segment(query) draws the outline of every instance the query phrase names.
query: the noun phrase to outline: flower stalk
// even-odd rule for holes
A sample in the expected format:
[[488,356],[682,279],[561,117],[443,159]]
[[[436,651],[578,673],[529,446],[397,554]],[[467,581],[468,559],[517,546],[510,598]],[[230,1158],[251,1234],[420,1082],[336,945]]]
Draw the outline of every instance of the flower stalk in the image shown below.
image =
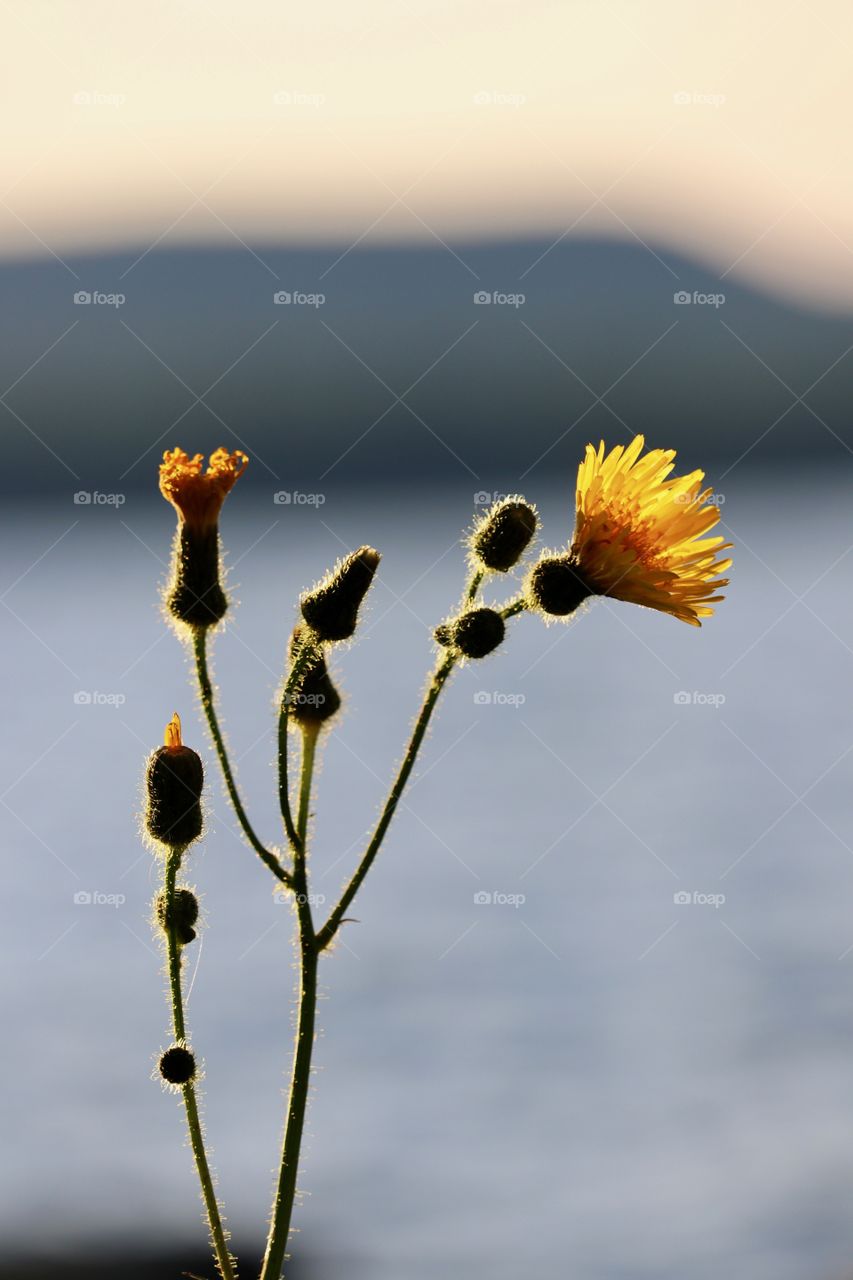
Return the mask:
[[[224,1280],[236,1280],[236,1263],[228,1250],[226,1234],[206,1153],[194,1079],[190,1079],[180,1087],[184,1104],[191,1148],[201,1188],[211,1239],[219,1270]],[[177,846],[166,854],[163,892],[165,908],[164,915],[164,932],[166,940],[167,962],[174,1039],[178,1045],[184,1045],[187,1039],[181,976],[181,948],[175,923],[175,904],[176,880],[184,849]]]

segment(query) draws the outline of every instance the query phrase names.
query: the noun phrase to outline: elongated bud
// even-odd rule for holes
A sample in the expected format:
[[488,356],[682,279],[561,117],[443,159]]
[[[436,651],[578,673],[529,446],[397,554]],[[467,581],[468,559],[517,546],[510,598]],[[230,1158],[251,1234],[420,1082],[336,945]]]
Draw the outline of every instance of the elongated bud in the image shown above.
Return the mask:
[[147,807],[145,819],[147,831],[153,839],[171,848],[186,847],[201,835],[202,827],[201,797],[203,785],[203,766],[199,754],[182,744],[180,720],[176,712],[165,729],[165,745],[153,752],[147,762]]
[[189,626],[203,628],[215,625],[227,611],[227,601],[220,582],[220,558],[218,520],[224,500],[248,463],[248,457],[240,451],[230,453],[222,447],[212,452],[206,472],[202,455],[190,456],[179,448],[164,453],[159,472],[160,491],[178,513],[178,526],[174,549],[173,578],[166,595],[166,604],[173,617]]
[[176,619],[194,627],[211,627],[221,620],[227,609],[227,600],[220,582],[220,553],[218,527],[198,528],[182,522],[176,533],[173,579],[166,597],[167,608]]
[[170,911],[167,906],[166,894],[162,891],[158,893],[155,904],[158,923],[163,930],[174,927],[177,940],[181,946],[192,942],[196,936],[195,925],[198,919],[198,901],[194,893],[186,888],[179,887],[174,892]]
[[466,657],[476,659],[485,657],[501,644],[505,634],[505,621],[498,612],[489,608],[483,607],[467,611],[455,619],[438,627],[435,632],[435,638],[439,644],[456,650]]
[[538,522],[535,508],[517,497],[497,502],[479,521],[472,534],[470,544],[473,555],[484,567],[505,573],[514,566],[524,553],[535,534]]
[[181,1086],[190,1082],[195,1075],[196,1065],[193,1053],[186,1046],[179,1044],[173,1044],[161,1056],[159,1062],[159,1069],[161,1077],[170,1084],[177,1086]]
[[525,594],[529,607],[547,615],[563,617],[573,613],[593,592],[579,571],[578,566],[570,555],[555,557],[543,557],[531,570],[525,584]]
[[380,559],[379,553],[371,547],[363,546],[340,562],[313,590],[301,597],[300,606],[303,618],[319,641],[338,641],[348,639],[355,631],[359,608],[370,586]]
[[[293,720],[302,727],[317,726],[332,718],[341,707],[341,699],[329,675],[323,653],[317,652],[302,675],[300,685],[293,694],[290,713]],[[306,637],[306,629],[297,625],[292,634],[290,642],[290,659],[294,661]]]

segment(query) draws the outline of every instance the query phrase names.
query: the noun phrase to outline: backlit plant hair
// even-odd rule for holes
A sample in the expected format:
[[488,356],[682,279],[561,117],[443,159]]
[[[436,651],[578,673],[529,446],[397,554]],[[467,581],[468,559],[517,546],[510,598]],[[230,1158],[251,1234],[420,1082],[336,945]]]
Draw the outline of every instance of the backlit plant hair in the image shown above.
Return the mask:
[[[166,594],[167,611],[191,640],[200,699],[231,803],[246,841],[294,904],[299,972],[296,1032],[280,1160],[260,1280],[281,1280],[291,1226],[314,1043],[320,956],[330,948],[382,845],[411,774],[442,691],[459,664],[488,659],[505,642],[511,621],[526,611],[552,621],[575,618],[583,604],[602,596],[643,605],[697,626],[714,611],[731,561],[719,557],[729,544],[710,532],[720,519],[698,472],[671,479],[675,452],[655,449],[643,455],[643,438],[638,436],[626,447],[588,446],[577,476],[574,531],[564,546],[540,556],[525,572],[520,563],[534,541],[539,522],[535,509],[518,495],[499,501],[477,521],[467,540],[469,575],[459,602],[433,632],[437,656],[401,762],[375,827],[327,919],[315,922],[307,856],[313,773],[322,730],[332,725],[342,702],[325,663],[329,647],[352,637],[381,558],[369,545],[356,548],[298,600],[300,618],[290,638],[278,712],[278,797],[285,838],[285,853],[259,839],[243,804],[220,725],[208,663],[208,636],[229,606],[220,582],[219,514],[226,496],[249,462],[245,454],[215,450],[205,471],[202,455],[191,457],[178,448],[164,454],[159,488],[178,513],[172,580]],[[199,904],[192,888],[176,883],[185,855],[202,833],[203,768],[198,754],[183,744],[180,721],[175,714],[167,725],[164,744],[151,754],[146,769],[146,833],[163,860],[163,885],[154,903],[154,919],[164,942],[171,1008],[170,1044],[159,1056],[158,1073],[164,1084],[182,1095],[216,1263],[225,1280],[237,1275],[207,1157],[198,1108],[199,1061],[189,1041],[184,1010],[182,959],[195,938]],[[504,584],[515,571],[515,593],[502,605],[483,600],[483,585]],[[291,729],[300,734],[301,760],[299,783],[293,788],[288,774]]]

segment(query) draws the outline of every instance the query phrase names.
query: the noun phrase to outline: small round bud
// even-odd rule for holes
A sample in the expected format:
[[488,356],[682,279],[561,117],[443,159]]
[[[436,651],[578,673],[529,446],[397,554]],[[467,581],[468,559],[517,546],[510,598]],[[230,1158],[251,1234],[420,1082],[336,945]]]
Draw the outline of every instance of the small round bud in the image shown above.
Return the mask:
[[355,631],[359,608],[370,586],[380,559],[379,553],[369,546],[364,546],[345,558],[311,591],[300,599],[302,617],[320,641],[336,641],[348,639]]
[[195,1075],[196,1065],[193,1053],[183,1045],[173,1044],[161,1056],[159,1062],[159,1071],[163,1079],[172,1085],[181,1086],[190,1082]]
[[482,607],[467,611],[452,622],[439,629],[448,632],[448,644],[466,657],[476,659],[485,657],[502,643],[505,633],[505,623],[500,614],[493,609]]
[[203,768],[201,759],[196,752],[182,744],[179,717],[175,714],[166,729],[164,746],[157,749],[148,759],[146,778],[147,792],[146,829],[153,839],[172,848],[185,847],[198,838],[202,830],[201,796],[203,785]]
[[563,617],[575,611],[581,603],[593,593],[569,555],[557,557],[545,557],[535,565],[528,576],[525,586],[525,593],[530,607],[548,615]]
[[[309,662],[303,674],[299,685],[292,695],[290,715],[301,727],[317,726],[332,718],[341,707],[341,699],[329,675],[324,656],[319,652]],[[290,644],[290,656],[293,661],[306,637],[304,628],[297,626],[292,633]]]
[[471,551],[484,567],[504,573],[512,568],[522,556],[534,536],[537,526],[537,516],[534,508],[520,499],[507,499],[494,505],[479,522],[471,537]]
[[165,930],[173,926],[179,945],[186,945],[194,940],[196,936],[194,926],[198,919],[198,901],[193,892],[185,888],[177,888],[172,899],[171,911],[167,910],[166,894],[162,891],[156,897],[156,912],[158,923]]
[[443,647],[450,647],[453,642],[453,628],[451,623],[443,623],[436,627],[433,634],[436,642]]

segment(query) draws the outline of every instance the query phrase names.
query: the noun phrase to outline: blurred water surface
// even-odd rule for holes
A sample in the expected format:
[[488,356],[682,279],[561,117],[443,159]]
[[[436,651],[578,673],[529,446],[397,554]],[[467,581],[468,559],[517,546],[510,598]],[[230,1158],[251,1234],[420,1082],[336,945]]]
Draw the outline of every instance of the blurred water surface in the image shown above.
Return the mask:
[[[724,514],[738,548],[730,598],[701,632],[627,606],[599,603],[570,628],[519,618],[504,649],[453,678],[411,791],[336,950],[322,964],[324,991],[296,1251],[350,1259],[377,1280],[478,1277],[602,1280],[832,1280],[845,1274],[853,1242],[853,866],[850,844],[851,628],[849,487],[830,475],[728,488]],[[161,502],[78,508],[69,503],[3,512],[6,694],[3,831],[4,1170],[0,1196],[0,1231],[12,1247],[38,1243],[67,1253],[88,1239],[195,1238],[199,1206],[178,1106],[150,1077],[167,1035],[160,956],[148,919],[158,868],[137,837],[141,765],[175,707],[209,763],[209,836],[187,863],[207,919],[188,1009],[194,1042],[205,1063],[205,1118],[227,1212],[237,1237],[261,1240],[276,1159],[292,1024],[293,949],[290,912],[236,832],[197,715],[185,653],[160,621],[156,601],[172,525]],[[464,565],[457,536],[470,517],[472,495],[369,492],[314,508],[249,502],[235,493],[223,522],[237,608],[214,648],[222,711],[246,800],[263,835],[277,841],[272,702],[296,594],[347,547],[371,541],[386,553],[360,639],[333,663],[348,706],[324,753],[312,858],[314,889],[331,904],[375,817],[430,664],[430,631],[459,593]],[[542,502],[546,546],[567,537],[568,495],[554,490]]]

